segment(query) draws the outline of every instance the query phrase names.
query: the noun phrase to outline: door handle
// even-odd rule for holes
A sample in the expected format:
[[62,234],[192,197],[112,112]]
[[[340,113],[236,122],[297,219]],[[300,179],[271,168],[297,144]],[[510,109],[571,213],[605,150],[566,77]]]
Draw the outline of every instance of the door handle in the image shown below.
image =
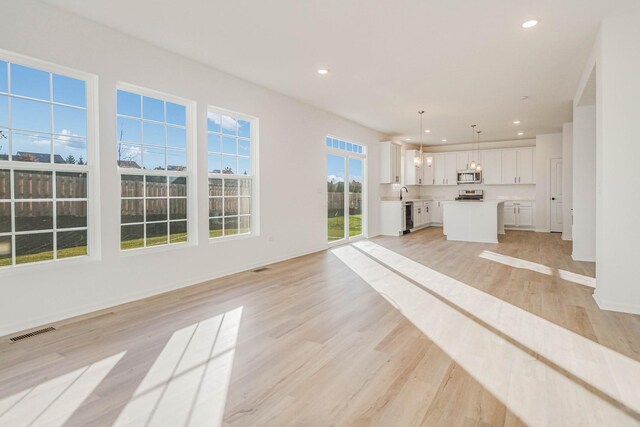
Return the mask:
[[555,201],[556,199],[557,198],[553,197],[550,199]]

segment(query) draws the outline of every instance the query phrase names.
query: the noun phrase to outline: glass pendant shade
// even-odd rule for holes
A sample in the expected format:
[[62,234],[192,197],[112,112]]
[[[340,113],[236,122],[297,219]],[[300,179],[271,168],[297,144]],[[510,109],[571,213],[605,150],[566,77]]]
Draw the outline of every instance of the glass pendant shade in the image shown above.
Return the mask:
[[469,165],[469,169],[476,169],[477,166],[475,160],[472,160],[470,164]]

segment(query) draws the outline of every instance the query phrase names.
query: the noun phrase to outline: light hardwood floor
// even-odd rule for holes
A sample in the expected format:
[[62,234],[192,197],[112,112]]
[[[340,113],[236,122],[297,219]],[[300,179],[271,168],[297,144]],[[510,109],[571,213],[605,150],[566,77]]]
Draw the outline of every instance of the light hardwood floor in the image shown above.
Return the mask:
[[[594,302],[591,288],[562,278],[594,277],[594,264],[572,262],[570,245],[555,234],[509,231],[497,245],[446,242],[440,228],[431,228],[399,238],[384,237],[275,264],[264,271],[242,273],[56,324],[57,331],[12,344],[0,342],[0,425],[178,425],[273,426],[302,425],[379,426],[432,425],[494,426],[533,424],[577,425],[585,413],[602,407],[607,410],[590,418],[586,425],[639,424],[640,381],[640,316],[601,311]],[[531,384],[541,372],[547,387],[557,383],[568,403],[559,408]],[[502,372],[489,362],[507,358]],[[507,363],[520,354],[525,365]],[[558,336],[572,342],[571,347],[554,341]]]

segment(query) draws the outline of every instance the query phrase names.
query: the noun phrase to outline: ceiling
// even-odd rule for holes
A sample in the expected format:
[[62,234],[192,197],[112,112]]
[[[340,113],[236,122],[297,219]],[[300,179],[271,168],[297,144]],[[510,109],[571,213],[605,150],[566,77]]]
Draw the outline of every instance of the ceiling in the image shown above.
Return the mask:
[[[573,96],[602,18],[638,6],[636,0],[270,0],[42,0],[51,4],[198,61],[347,118],[384,133],[420,141],[418,110],[426,109],[424,143],[439,145],[444,137],[448,144],[471,141],[469,124],[477,124],[485,140],[515,139],[520,130],[523,138],[560,131],[563,123],[571,120]],[[539,26],[526,30],[520,24],[529,19],[540,19]],[[317,75],[318,68],[331,69],[327,76]]]

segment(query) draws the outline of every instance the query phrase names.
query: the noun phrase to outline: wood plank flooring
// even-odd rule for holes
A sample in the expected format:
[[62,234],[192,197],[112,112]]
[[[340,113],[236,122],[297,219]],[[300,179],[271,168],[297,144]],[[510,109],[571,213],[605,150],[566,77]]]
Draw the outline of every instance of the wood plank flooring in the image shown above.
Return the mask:
[[[425,333],[402,301],[376,291],[375,284],[409,283],[442,310],[467,325],[539,362],[565,383],[620,412],[624,424],[640,424],[632,386],[640,387],[633,376],[640,363],[640,316],[600,311],[591,297],[593,289],[561,278],[560,271],[594,277],[594,264],[571,261],[571,245],[555,234],[509,231],[497,245],[447,242],[440,228],[430,228],[399,238],[378,237],[370,240],[372,245],[343,247],[271,265],[266,271],[242,273],[56,324],[57,331],[12,344],[0,341],[0,426],[40,425],[101,426],[124,425],[323,426],[406,426],[431,425],[492,426],[535,424],[574,425],[590,402],[569,399],[577,418],[561,419],[548,412],[543,419],[530,416],[512,392],[526,385],[517,383],[487,383],[500,375],[480,376],[464,355],[456,354],[441,335]],[[580,346],[564,349],[557,343],[559,358],[515,335],[510,337],[509,323],[488,323],[484,314],[464,305],[465,286],[481,291],[509,309],[558,326],[558,334],[574,334]],[[631,374],[621,379],[613,370],[610,378],[581,378],[579,368],[597,363],[590,346],[601,347],[607,363],[621,362]],[[480,366],[499,356],[504,349],[479,347],[472,360]],[[349,252],[363,267],[375,263],[377,276],[365,281],[359,267],[348,263]],[[549,412],[544,396],[525,394],[529,407]],[[447,296],[433,288],[443,275],[452,281],[455,292]],[[399,261],[375,259],[377,246],[381,253],[397,254]],[[470,349],[484,339],[471,332],[465,339]],[[434,273],[421,287],[421,267]],[[586,424],[607,425],[611,420],[595,417]],[[401,257],[420,263],[411,268]],[[525,264],[511,266],[517,258]]]

